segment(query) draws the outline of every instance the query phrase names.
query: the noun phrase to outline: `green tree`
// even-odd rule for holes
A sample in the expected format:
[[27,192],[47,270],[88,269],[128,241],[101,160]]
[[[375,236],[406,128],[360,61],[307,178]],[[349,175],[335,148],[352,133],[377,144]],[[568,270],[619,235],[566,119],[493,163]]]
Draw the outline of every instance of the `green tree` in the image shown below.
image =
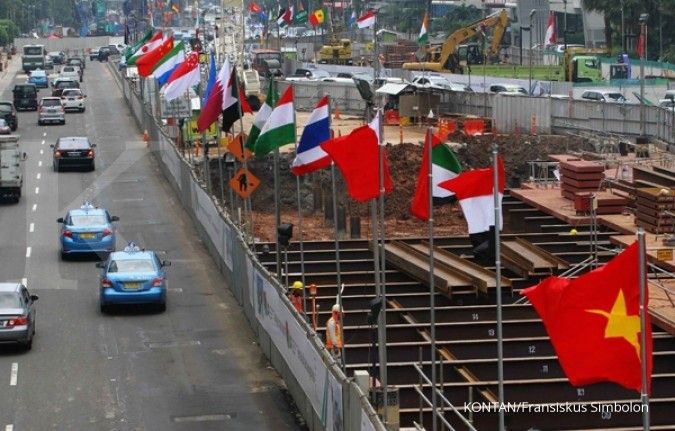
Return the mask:
[[7,31],[6,32],[5,28],[0,27],[0,46],[6,46],[10,41]]

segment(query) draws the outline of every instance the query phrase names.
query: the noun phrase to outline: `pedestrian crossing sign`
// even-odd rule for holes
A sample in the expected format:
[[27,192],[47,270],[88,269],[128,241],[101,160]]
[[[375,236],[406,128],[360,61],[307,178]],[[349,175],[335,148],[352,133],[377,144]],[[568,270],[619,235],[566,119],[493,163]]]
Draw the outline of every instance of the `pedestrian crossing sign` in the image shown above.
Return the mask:
[[233,190],[236,193],[243,199],[247,199],[257,188],[260,184],[260,180],[256,177],[249,171],[241,167],[230,181],[230,186]]

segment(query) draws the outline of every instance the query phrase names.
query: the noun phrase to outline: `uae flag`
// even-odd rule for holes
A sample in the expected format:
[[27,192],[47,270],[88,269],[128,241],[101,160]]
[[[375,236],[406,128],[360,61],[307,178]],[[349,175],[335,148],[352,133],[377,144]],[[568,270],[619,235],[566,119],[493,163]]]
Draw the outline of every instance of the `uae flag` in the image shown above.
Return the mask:
[[259,157],[263,156],[269,152],[284,145],[292,143],[296,141],[295,114],[294,108],[293,93],[293,87],[289,86],[283,94],[261,130],[260,134],[255,145],[255,155]]
[[[461,206],[468,225],[469,235],[490,232],[490,227],[495,225],[495,220],[493,168],[485,168],[466,171],[449,180],[441,182],[439,186],[455,194]],[[499,182],[498,189],[500,211],[505,184],[505,179],[503,163],[500,157],[498,163],[498,178]],[[501,230],[504,218],[500,217],[501,222],[499,228]]]
[[255,145],[261,131],[272,112],[278,98],[278,94],[274,84],[275,80],[270,80],[267,95],[265,101],[257,113],[255,117],[246,142],[244,147],[253,153],[255,152]]
[[224,94],[222,108],[223,106],[222,117],[222,130],[226,132],[229,131],[233,124],[242,117],[244,111],[240,105],[240,93],[237,79],[236,66],[233,66],[229,79],[227,89]]
[[429,138],[431,135],[432,145],[432,176],[433,186],[432,191],[434,204],[441,204],[449,202],[453,199],[454,193],[438,185],[441,183],[456,177],[461,171],[461,166],[452,150],[435,135],[428,133],[424,145],[422,161],[419,172],[416,188],[411,207],[411,214],[422,220],[426,221],[430,218],[429,209],[429,162],[428,158],[429,150]]
[[[640,300],[639,249],[636,241],[604,266],[573,279],[554,276],[545,279],[535,286],[525,289],[522,293],[530,300],[543,322],[563,371],[573,386],[584,386],[599,382],[609,381],[641,393],[642,388],[641,373],[644,368],[647,378],[645,391],[650,394],[653,344],[649,315],[643,328],[640,317]],[[645,331],[645,358],[641,354],[641,331]],[[645,293],[644,310],[648,309],[648,288]]]

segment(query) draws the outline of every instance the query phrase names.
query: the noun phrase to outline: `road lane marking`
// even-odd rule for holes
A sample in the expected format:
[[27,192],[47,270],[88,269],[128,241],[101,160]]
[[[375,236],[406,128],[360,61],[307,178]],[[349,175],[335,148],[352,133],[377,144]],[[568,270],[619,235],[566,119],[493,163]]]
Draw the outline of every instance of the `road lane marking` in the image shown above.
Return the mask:
[[34,223],[30,223],[29,228],[29,232],[32,232],[30,233],[34,232]]
[[28,287],[27,278],[23,277],[21,281],[24,286],[27,287]]
[[26,256],[27,258],[31,256],[32,249],[29,245],[26,250]]
[[34,204],[32,208],[32,211],[35,212],[37,208],[37,204]]
[[44,154],[44,150],[41,149],[40,152],[41,155]]
[[36,187],[35,190],[35,194],[39,194],[39,187]]
[[18,375],[18,363],[14,362],[11,366],[10,385],[11,386],[15,386],[17,385]]
[[39,167],[43,166],[42,165],[42,161],[39,161],[38,164]]
[[47,133],[46,135],[46,132],[43,132],[43,137],[46,137]]
[[41,173],[37,173],[36,178],[36,179],[40,180],[38,179],[41,179]]
[[45,144],[45,140],[42,140],[41,143],[41,145],[44,145]]
[[13,424],[9,424],[5,426],[5,431],[13,431]]

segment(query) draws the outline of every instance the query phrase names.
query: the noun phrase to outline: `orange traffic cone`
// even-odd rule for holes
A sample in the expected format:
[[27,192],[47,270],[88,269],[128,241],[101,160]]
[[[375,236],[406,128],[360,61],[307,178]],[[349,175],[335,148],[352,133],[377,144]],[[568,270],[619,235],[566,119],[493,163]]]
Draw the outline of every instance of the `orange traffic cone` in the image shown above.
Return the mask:
[[146,144],[146,147],[149,143],[149,134],[147,130],[148,129],[145,129],[143,135],[143,140]]
[[334,110],[334,119],[336,120],[341,119],[339,106],[336,105],[335,109]]

